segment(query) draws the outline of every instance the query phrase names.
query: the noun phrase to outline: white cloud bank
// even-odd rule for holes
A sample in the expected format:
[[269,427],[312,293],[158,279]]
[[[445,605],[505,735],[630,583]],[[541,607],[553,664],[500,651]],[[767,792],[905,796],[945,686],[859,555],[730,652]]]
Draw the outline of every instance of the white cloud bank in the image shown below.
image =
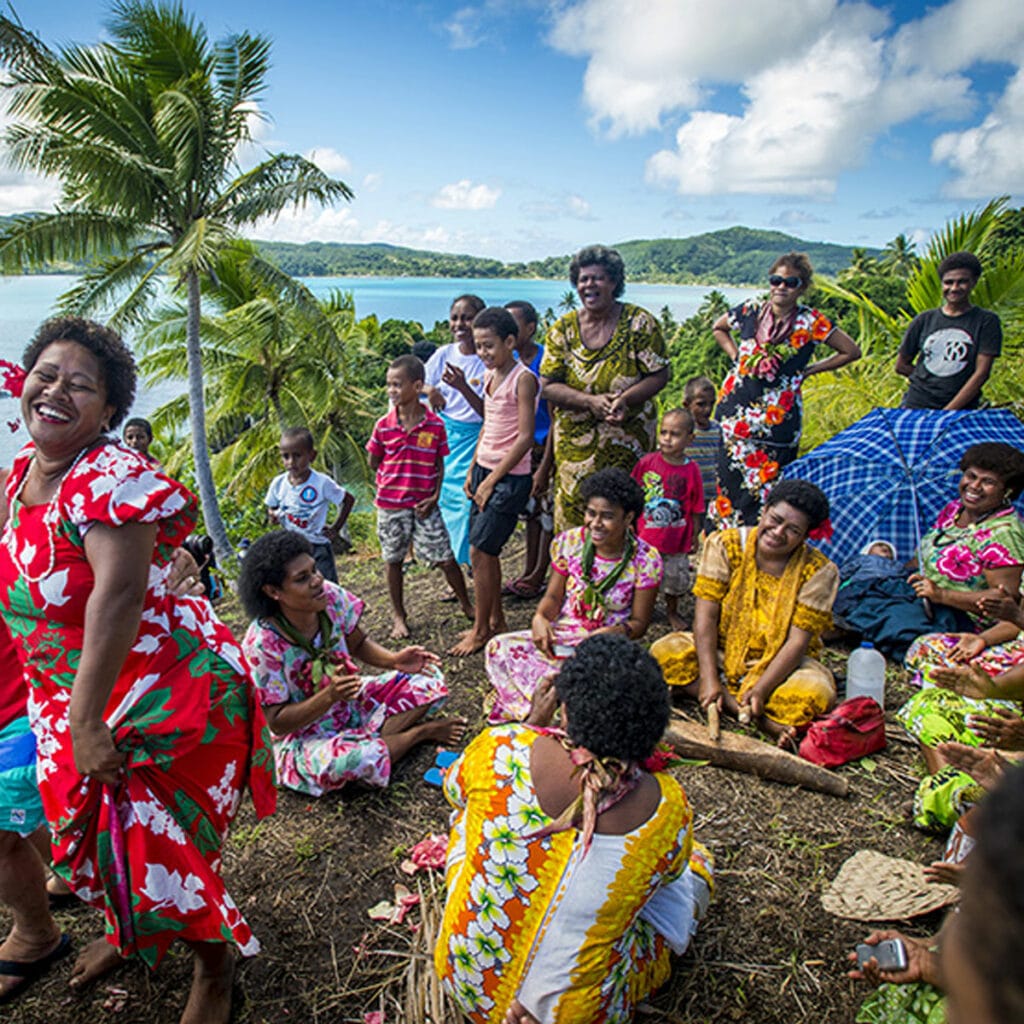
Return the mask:
[[438,209],[478,211],[493,208],[501,195],[501,189],[491,187],[481,183],[474,185],[468,178],[442,186],[430,203]]
[[[1024,65],[1024,5],[997,0],[953,0],[894,30],[888,12],[867,3],[832,0],[790,0],[783,6],[750,0],[581,0],[553,7],[550,41],[558,50],[587,59],[582,92],[593,123],[613,137],[657,129],[672,117],[684,116],[672,146],[654,153],[647,163],[647,180],[696,195],[736,193],[830,195],[841,172],[865,161],[877,136],[919,117],[962,121],[979,103],[966,72],[982,61]],[[980,124],[936,138],[931,158],[948,164],[956,176],[948,189],[959,196],[985,196],[999,191],[1024,192],[1024,146],[1014,144],[1024,126],[1024,85],[1019,72]],[[739,90],[739,109],[714,105],[719,86]]]

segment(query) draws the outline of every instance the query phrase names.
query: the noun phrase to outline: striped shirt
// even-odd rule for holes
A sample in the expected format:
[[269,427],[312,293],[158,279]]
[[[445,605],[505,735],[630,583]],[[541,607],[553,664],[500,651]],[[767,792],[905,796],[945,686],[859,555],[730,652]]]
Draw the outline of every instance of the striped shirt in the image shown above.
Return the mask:
[[704,491],[705,504],[709,507],[715,499],[717,491],[717,476],[718,456],[722,441],[721,427],[716,421],[710,420],[709,428],[702,430],[695,427],[693,439],[690,446],[686,448],[685,455],[693,460],[700,468]]
[[424,409],[424,418],[410,429],[406,429],[399,420],[397,410],[393,408],[376,423],[366,448],[370,456],[380,460],[376,475],[376,488],[375,506],[382,509],[397,509],[412,508],[423,499],[433,496],[437,486],[439,457],[445,457],[449,452],[445,428],[440,418],[430,410]]

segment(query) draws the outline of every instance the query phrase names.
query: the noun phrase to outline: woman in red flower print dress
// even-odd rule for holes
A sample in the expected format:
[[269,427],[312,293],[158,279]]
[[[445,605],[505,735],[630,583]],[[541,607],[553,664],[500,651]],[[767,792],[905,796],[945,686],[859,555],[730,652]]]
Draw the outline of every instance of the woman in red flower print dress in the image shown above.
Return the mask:
[[[717,343],[735,362],[720,391],[715,417],[723,432],[718,467],[719,494],[710,512],[717,524],[723,528],[757,524],[764,499],[784,466],[796,458],[802,425],[801,388],[806,377],[835,370],[861,357],[857,343],[817,311],[797,303],[812,281],[813,269],[806,254],[791,252],[776,259],[769,272],[770,299],[767,303],[746,302],[723,315],[712,328]],[[811,363],[815,347],[822,342],[835,352],[823,360]]]
[[85,982],[124,954],[155,966],[176,938],[194,952],[195,973],[182,1024],[225,1024],[229,1017],[235,947],[250,956],[260,948],[220,876],[220,850],[247,783],[260,815],[274,807],[270,747],[241,651],[204,598],[172,597],[166,586],[171,551],[195,525],[195,497],[139,456],[104,436],[123,419],[135,394],[135,367],[130,353],[116,333],[88,320],[64,318],[44,323],[26,350],[22,413],[32,441],[16,458],[6,488],[9,516],[0,539],[0,611],[26,656],[30,720],[36,737],[39,788],[52,837],[53,865],[81,899],[106,912],[107,943],[88,948],[76,966],[75,979]]

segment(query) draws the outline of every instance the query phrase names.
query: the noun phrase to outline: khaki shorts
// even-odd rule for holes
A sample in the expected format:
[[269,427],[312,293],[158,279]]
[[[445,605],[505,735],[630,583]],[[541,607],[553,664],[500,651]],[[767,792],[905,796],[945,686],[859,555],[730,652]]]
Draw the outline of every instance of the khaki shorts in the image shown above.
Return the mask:
[[692,576],[689,558],[685,553],[670,555],[662,555],[663,569],[663,576],[660,590],[663,595],[680,596],[690,593]]
[[417,557],[428,564],[437,565],[453,560],[453,555],[449,535],[444,523],[439,507],[435,506],[429,515],[422,519],[416,516],[414,509],[377,509],[377,534],[384,562],[392,564],[404,561],[411,540]]

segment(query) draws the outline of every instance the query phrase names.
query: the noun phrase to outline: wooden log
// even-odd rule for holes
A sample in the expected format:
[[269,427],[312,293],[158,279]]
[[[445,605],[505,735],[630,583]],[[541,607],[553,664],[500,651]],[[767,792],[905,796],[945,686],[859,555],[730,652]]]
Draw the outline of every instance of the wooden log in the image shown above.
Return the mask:
[[705,760],[714,765],[750,773],[765,778],[837,796],[847,796],[849,787],[847,779],[770,744],[728,731],[723,732],[717,741],[710,741],[704,727],[674,713],[664,737],[682,758]]
[[707,708],[707,727],[710,740],[717,743],[720,737],[721,732],[720,713],[717,703],[710,703]]

